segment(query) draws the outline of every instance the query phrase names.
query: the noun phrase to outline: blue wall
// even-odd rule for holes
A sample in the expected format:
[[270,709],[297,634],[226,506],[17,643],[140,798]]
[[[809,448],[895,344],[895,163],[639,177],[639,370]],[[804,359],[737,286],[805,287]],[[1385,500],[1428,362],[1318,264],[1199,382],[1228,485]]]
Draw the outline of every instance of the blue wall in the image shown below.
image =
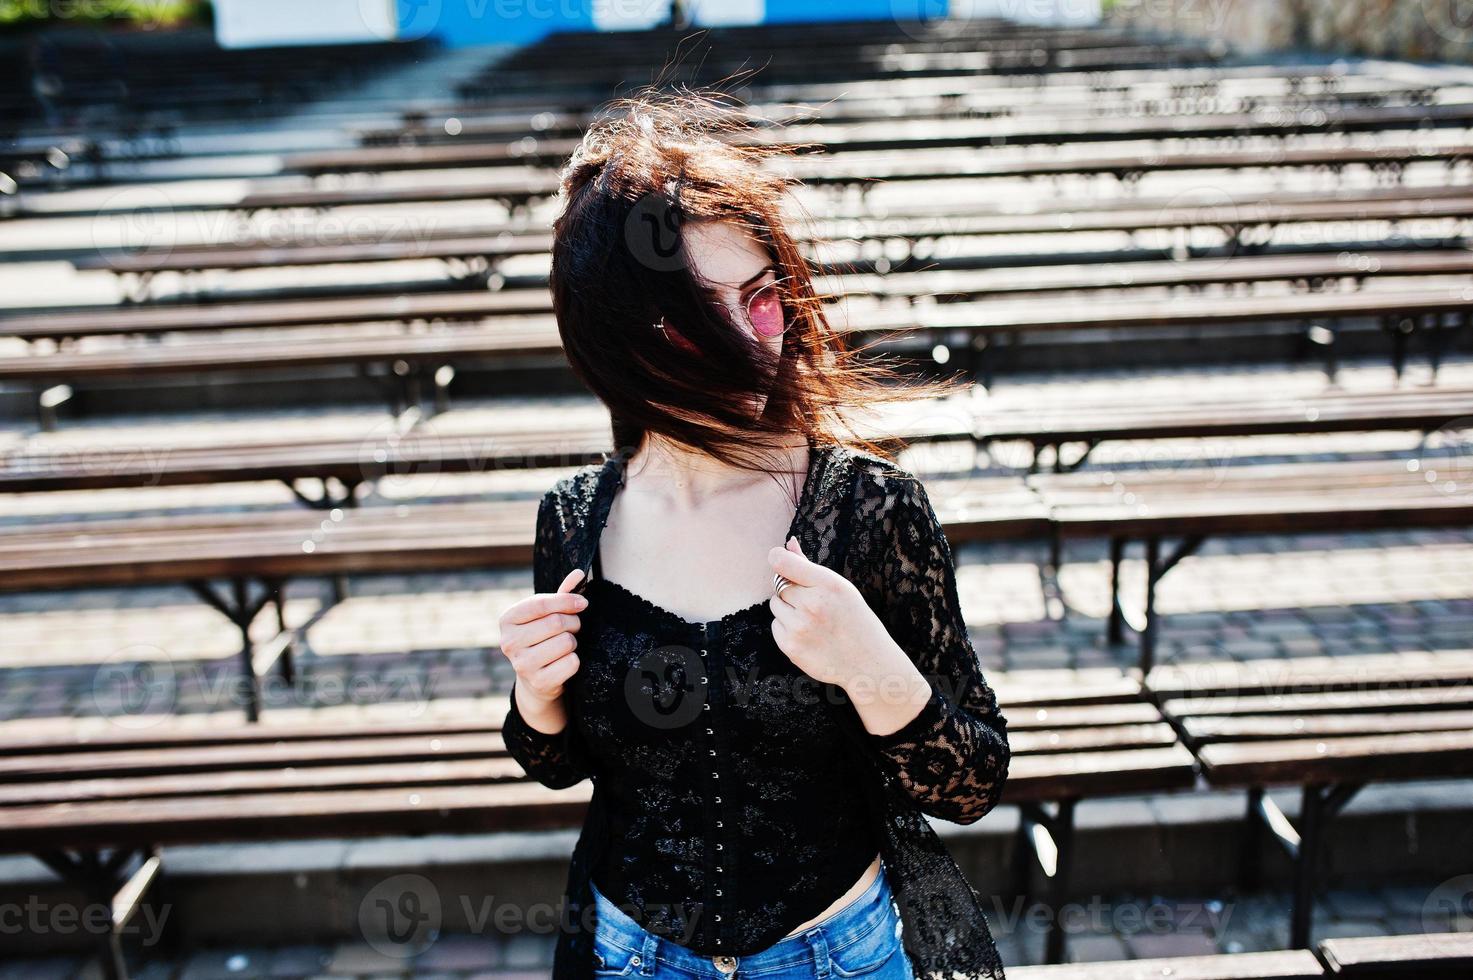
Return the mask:
[[[494,43],[528,43],[557,30],[590,30],[594,28],[591,0],[397,0],[402,37],[416,38],[432,33],[451,46]],[[929,19],[946,15],[948,0],[766,0],[766,22],[782,22],[865,19],[888,19],[900,16]]]

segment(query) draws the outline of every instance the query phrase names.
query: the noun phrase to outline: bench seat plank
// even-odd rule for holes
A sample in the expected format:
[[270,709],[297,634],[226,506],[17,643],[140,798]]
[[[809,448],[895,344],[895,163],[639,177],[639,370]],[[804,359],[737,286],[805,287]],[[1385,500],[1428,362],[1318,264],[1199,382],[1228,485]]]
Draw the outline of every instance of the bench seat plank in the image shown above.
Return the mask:
[[1184,723],[1185,731],[1190,741],[1237,741],[1351,735],[1363,735],[1440,731],[1473,730],[1473,710],[1455,711],[1415,711],[1374,713],[1346,716],[1337,714],[1276,716],[1252,715],[1238,716],[1188,717]]
[[227,770],[169,775],[146,774],[128,777],[85,778],[37,783],[0,783],[0,807],[63,803],[80,803],[166,797],[185,797],[331,789],[339,791],[407,786],[460,785],[512,782],[526,779],[518,762],[506,756],[465,758],[451,761],[421,761],[365,762],[349,765]]
[[47,779],[58,775],[87,776],[205,772],[299,766],[306,767],[348,761],[478,758],[505,753],[505,747],[499,732],[355,739],[337,738],[325,731],[320,739],[237,745],[198,746],[185,744],[162,751],[155,749],[74,752],[50,755],[24,755],[0,760],[0,782]]
[[1473,775],[1473,730],[1296,739],[1261,742],[1209,743],[1196,749],[1206,779],[1215,786],[1244,786],[1271,783],[1321,783],[1463,777]]
[[1192,754],[1181,744],[1166,747],[1099,752],[1021,754],[1012,758],[1002,800],[1006,803],[1052,801],[1064,798],[1082,798],[1188,789],[1195,785],[1195,764]]
[[555,792],[531,780],[484,785],[416,786],[385,790],[296,792],[212,796],[189,799],[162,798],[109,802],[8,807],[5,812],[7,848],[33,850],[54,847],[146,846],[312,837],[370,837],[433,833],[483,833],[508,830],[536,830],[574,826],[584,815],[593,788],[588,781]]
[[1324,977],[1323,967],[1310,950],[1277,951],[1225,954],[1197,957],[1179,957],[1110,962],[1013,967],[1008,967],[1007,976],[1019,980],[1311,980]]
[[1398,936],[1349,937],[1322,940],[1319,947],[1332,976],[1368,980],[1416,980],[1420,978],[1446,980],[1464,980],[1473,975],[1473,933],[1454,932]]

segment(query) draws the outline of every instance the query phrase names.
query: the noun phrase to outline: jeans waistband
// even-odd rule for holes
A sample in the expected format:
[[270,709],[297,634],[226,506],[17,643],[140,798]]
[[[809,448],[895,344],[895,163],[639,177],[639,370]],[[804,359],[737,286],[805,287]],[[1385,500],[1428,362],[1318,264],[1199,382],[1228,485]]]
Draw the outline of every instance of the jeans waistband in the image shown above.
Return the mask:
[[[838,950],[867,935],[881,924],[894,900],[883,863],[876,877],[862,893],[824,919],[799,933],[782,938],[764,950],[739,957],[743,976],[751,976],[792,967],[818,958],[827,963],[827,950]],[[632,952],[644,952],[645,969],[630,974],[635,978],[642,972],[653,973],[655,959],[700,976],[719,978],[729,975],[717,969],[712,955],[702,954],[646,930],[596,887],[592,886],[597,916],[610,942]]]

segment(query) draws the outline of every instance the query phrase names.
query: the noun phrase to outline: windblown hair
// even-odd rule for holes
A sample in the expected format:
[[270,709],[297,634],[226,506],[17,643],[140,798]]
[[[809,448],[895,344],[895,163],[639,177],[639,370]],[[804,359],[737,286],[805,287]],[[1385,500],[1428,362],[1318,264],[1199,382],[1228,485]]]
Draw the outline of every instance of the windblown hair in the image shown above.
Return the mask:
[[[712,91],[650,89],[605,105],[560,174],[561,210],[554,223],[550,287],[562,344],[574,373],[610,409],[616,453],[633,454],[648,433],[656,433],[738,467],[768,469],[762,461],[778,435],[805,431],[818,445],[841,444],[890,458],[884,446],[857,433],[845,415],[889,403],[956,392],[953,383],[909,375],[867,349],[885,338],[857,347],[829,324],[824,305],[838,296],[817,293],[808,261],[800,252],[782,214],[790,179],[765,164],[803,146],[773,141],[730,96]],[[772,348],[732,324],[722,305],[687,260],[685,227],[702,221],[735,221],[771,256],[788,325],[776,364]],[[683,349],[654,327],[663,319],[695,347]],[[760,418],[751,412],[753,394],[768,394]]]

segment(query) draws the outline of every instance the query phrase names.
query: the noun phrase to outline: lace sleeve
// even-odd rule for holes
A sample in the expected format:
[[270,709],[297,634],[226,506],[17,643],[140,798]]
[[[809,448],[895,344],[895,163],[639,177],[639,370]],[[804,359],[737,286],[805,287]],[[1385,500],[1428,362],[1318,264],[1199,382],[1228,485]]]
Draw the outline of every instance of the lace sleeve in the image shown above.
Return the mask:
[[866,734],[881,763],[926,814],[960,824],[975,823],[998,803],[1009,766],[1010,751],[1004,715],[1000,712],[995,694],[984,678],[961,613],[951,548],[921,480],[909,476],[893,482],[886,502],[878,564],[881,616],[896,642],[906,651],[933,688],[930,698],[915,717],[892,734]]
[[[592,774],[585,747],[572,717],[563,730],[555,735],[548,735],[529,726],[519,711],[515,698],[516,686],[514,681],[509,702],[509,709],[502,726],[502,737],[508,752],[522,767],[529,776],[553,790],[574,785]],[[560,531],[557,525],[555,493],[549,490],[539,505],[534,542],[533,569],[533,588],[535,593],[554,592],[568,570],[561,567]]]

